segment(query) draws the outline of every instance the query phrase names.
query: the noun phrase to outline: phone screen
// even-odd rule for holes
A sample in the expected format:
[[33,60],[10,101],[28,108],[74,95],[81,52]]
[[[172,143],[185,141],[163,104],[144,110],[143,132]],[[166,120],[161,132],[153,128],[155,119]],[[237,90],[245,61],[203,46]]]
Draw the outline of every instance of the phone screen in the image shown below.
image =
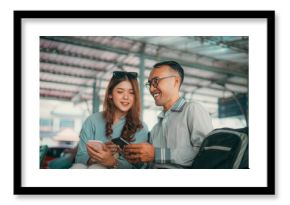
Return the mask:
[[126,145],[131,144],[129,142],[124,139],[120,137],[119,138],[115,138],[111,140],[112,142],[118,145],[122,148]]

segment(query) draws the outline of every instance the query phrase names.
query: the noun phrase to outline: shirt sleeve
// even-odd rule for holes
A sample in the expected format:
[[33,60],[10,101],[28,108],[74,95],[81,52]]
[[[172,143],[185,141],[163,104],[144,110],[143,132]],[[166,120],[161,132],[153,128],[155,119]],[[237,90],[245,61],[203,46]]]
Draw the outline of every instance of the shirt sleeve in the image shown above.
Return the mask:
[[89,158],[89,156],[87,152],[86,145],[87,141],[93,136],[92,129],[90,125],[90,121],[88,120],[87,119],[84,123],[80,132],[80,139],[78,147],[78,150],[76,156],[76,163],[81,163],[87,165],[87,162]]
[[[155,147],[155,155],[153,164],[166,164],[173,163],[174,160],[173,160],[171,156],[171,151],[172,153],[173,149],[171,149],[164,147],[159,147],[153,146]],[[155,125],[151,131],[149,139],[149,143],[153,144],[154,145],[153,140],[153,136],[157,134],[158,127],[156,126]]]
[[185,144],[176,148],[165,148],[155,147],[155,163],[164,164],[176,164],[184,166],[190,166],[193,160],[197,154],[199,150],[201,144],[209,132],[213,129],[212,122],[211,118],[208,113],[201,105],[197,104],[191,104],[186,114],[186,118],[190,139],[190,144]]
[[204,107],[197,103],[196,103],[191,106],[190,109],[193,114],[193,115],[188,114],[187,118],[188,122],[188,127],[190,131],[191,145],[193,146],[193,150],[194,154],[193,158],[196,156],[204,139],[205,139],[209,132],[213,130],[212,121],[211,117],[207,111]]

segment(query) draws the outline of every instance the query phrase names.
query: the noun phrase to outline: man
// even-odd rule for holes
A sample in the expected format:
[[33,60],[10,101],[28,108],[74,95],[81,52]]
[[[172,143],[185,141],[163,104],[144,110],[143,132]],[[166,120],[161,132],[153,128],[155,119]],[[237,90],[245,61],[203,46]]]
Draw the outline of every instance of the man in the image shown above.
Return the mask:
[[151,144],[146,143],[140,144],[131,144],[126,146],[124,150],[126,159],[131,163],[144,162],[150,163],[152,168],[189,168],[199,150],[200,145],[208,133],[213,129],[211,119],[207,111],[199,104],[195,102],[186,102],[184,98],[180,97],[179,91],[184,78],[184,72],[182,67],[177,62],[171,61],[166,61],[154,65],[146,85],[154,99],[157,106],[162,106],[163,110],[158,116],[158,121],[151,131],[150,142]]

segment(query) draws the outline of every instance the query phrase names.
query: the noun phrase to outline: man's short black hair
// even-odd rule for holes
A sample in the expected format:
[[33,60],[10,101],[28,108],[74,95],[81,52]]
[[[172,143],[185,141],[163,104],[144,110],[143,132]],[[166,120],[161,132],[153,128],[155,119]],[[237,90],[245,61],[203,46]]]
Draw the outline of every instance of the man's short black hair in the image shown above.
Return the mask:
[[154,68],[158,68],[165,65],[169,66],[169,67],[178,72],[178,73],[181,78],[181,82],[180,87],[183,82],[184,76],[184,71],[180,64],[174,61],[164,61],[162,62],[157,63],[152,67]]

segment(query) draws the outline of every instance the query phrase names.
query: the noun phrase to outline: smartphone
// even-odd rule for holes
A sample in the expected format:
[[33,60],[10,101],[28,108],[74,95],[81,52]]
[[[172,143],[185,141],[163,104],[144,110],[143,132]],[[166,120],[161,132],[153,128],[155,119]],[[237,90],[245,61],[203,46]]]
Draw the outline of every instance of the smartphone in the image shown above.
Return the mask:
[[88,142],[87,143],[92,145],[96,148],[94,149],[101,150],[103,149],[103,145],[102,141],[96,140],[88,140]]
[[115,138],[111,140],[113,143],[119,145],[122,150],[124,146],[130,144],[130,143],[121,137],[117,137],[119,138]]

